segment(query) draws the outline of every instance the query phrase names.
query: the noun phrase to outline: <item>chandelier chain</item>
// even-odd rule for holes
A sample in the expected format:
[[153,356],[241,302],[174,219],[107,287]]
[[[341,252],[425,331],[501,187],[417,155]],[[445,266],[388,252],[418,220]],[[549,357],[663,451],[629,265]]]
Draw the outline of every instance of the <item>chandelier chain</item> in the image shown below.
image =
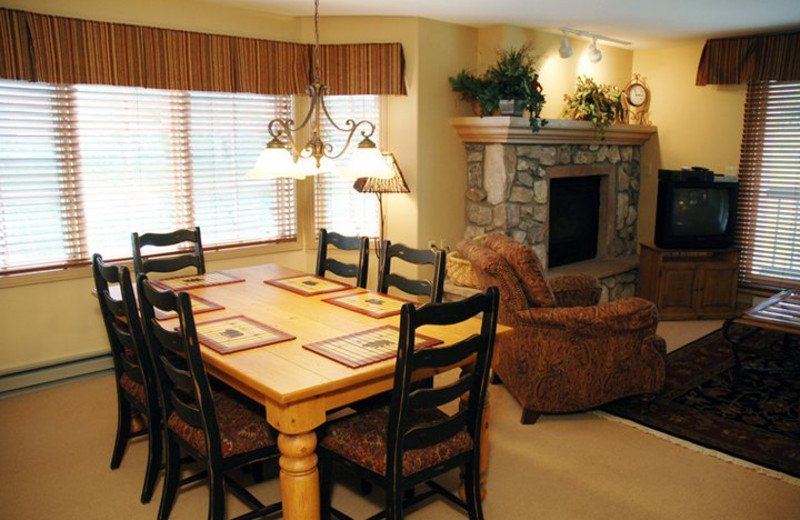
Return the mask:
[[320,74],[321,67],[320,62],[320,56],[319,43],[320,39],[319,26],[319,17],[318,13],[319,9],[319,0],[315,0],[314,24],[315,38],[315,43],[313,51],[314,53],[313,78],[312,77],[314,83],[321,83]]

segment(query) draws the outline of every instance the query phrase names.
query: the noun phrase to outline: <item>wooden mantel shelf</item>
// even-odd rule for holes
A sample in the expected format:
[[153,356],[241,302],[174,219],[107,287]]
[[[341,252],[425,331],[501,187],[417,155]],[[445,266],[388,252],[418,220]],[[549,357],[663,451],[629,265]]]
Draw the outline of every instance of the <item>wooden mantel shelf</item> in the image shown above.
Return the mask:
[[547,125],[536,133],[532,133],[527,117],[493,116],[491,117],[462,117],[454,118],[450,120],[464,143],[538,144],[593,144],[616,145],[642,145],[657,132],[657,126],[648,126],[621,124],[612,125],[606,129],[603,136],[598,135],[590,121],[550,119]]

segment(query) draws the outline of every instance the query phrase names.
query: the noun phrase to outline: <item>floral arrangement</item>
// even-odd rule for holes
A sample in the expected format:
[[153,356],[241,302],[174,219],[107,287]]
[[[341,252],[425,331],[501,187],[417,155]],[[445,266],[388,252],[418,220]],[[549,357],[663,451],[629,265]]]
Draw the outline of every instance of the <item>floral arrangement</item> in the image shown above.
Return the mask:
[[578,78],[574,95],[565,94],[564,99],[566,103],[563,113],[564,117],[576,120],[591,121],[598,133],[602,135],[607,127],[615,123],[624,121],[625,112],[622,100],[622,92],[615,86],[596,83],[592,78],[584,76]]

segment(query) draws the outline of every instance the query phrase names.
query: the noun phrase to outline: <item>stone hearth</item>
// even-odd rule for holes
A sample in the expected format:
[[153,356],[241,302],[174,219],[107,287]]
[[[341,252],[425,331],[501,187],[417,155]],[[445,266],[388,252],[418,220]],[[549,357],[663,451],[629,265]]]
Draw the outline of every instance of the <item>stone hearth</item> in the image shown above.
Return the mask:
[[537,134],[532,133],[525,118],[501,117],[453,119],[453,123],[465,143],[467,158],[466,227],[465,239],[495,231],[503,232],[532,247],[546,266],[548,241],[550,178],[600,175],[600,201],[597,257],[592,260],[558,267],[547,274],[557,274],[579,270],[597,275],[604,289],[603,300],[612,300],[634,295],[636,286],[638,259],[636,254],[640,164],[640,146],[656,131],[655,127],[632,125],[616,125],[606,130],[604,139],[598,136],[589,122],[555,120]]

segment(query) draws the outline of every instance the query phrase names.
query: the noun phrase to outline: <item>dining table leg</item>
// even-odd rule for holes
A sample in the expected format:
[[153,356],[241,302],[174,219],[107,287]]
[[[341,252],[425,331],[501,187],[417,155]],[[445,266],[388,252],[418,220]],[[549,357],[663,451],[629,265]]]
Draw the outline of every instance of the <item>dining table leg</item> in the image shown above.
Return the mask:
[[316,451],[317,437],[313,430],[308,432],[296,434],[279,433],[278,440],[278,446],[280,453],[280,483],[283,513],[283,518],[287,520],[304,520],[319,519],[320,513],[319,476]]

